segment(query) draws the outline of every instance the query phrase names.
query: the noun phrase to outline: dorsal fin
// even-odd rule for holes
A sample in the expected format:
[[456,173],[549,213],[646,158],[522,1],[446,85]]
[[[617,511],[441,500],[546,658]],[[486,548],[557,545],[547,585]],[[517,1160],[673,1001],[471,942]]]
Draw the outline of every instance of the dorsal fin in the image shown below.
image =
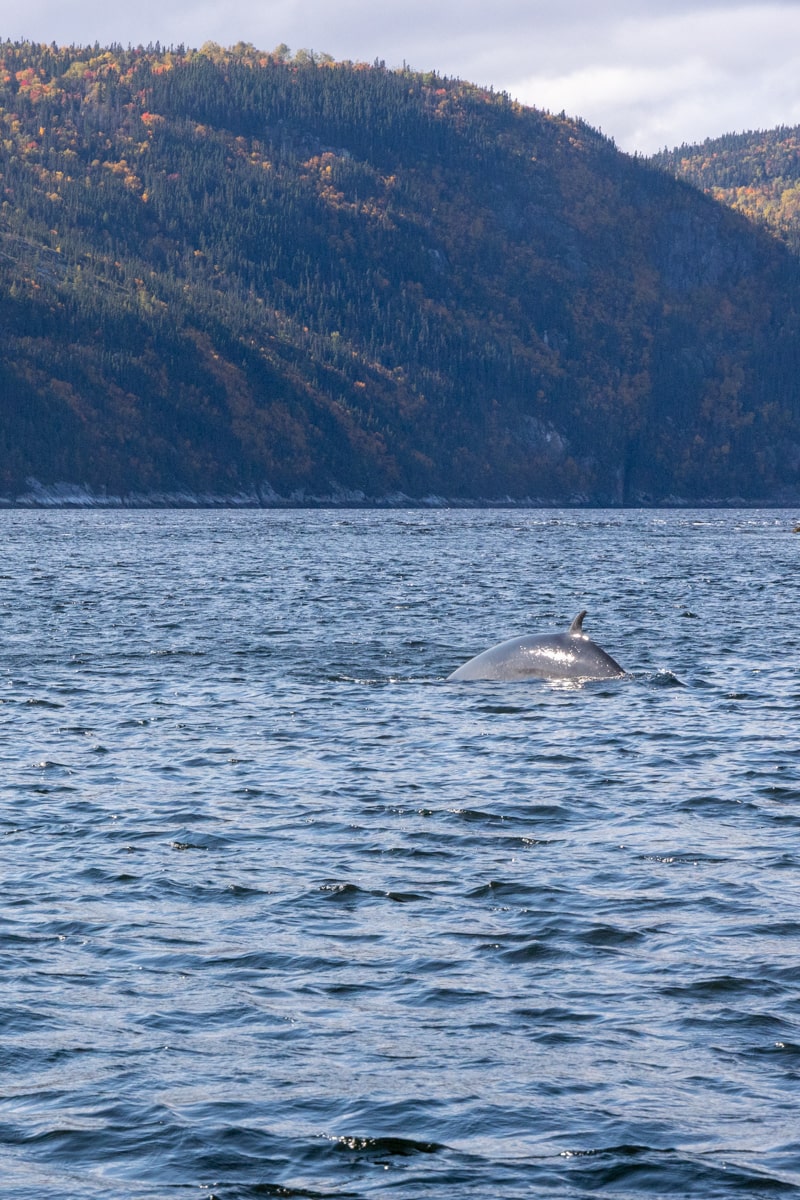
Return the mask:
[[584,618],[587,614],[587,610],[582,610],[574,619],[568,631],[569,635],[574,636],[581,636],[583,633],[582,627]]

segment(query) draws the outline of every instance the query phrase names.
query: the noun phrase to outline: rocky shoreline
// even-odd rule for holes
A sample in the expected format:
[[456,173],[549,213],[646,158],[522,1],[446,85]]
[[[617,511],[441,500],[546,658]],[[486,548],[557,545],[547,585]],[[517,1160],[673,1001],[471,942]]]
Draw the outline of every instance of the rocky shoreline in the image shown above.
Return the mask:
[[509,496],[490,498],[445,497],[433,494],[417,498],[396,491],[382,496],[370,496],[360,491],[338,487],[316,494],[299,488],[283,496],[268,485],[227,494],[183,490],[115,493],[67,482],[44,484],[34,479],[28,479],[24,491],[0,496],[0,509],[278,509],[331,508],[396,509],[400,508],[455,509],[538,508],[547,509],[570,508],[739,508],[748,509],[796,507],[800,502],[800,493],[750,500],[741,497],[696,499],[672,496],[657,500],[643,496],[626,505],[598,497],[575,495],[557,500],[533,497],[513,498]]

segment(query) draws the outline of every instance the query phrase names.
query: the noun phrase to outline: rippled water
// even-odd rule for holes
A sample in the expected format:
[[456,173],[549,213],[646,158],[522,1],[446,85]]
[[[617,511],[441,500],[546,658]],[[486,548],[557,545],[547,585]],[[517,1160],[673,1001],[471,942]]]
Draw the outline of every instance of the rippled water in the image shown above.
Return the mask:
[[[0,849],[4,901],[0,918],[0,1191],[14,1199],[315,1197],[385,1198],[800,1195],[800,696],[796,514],[785,512],[3,512]],[[518,632],[560,630],[585,606],[587,630],[631,675],[591,685],[444,683],[445,675],[476,652]]]

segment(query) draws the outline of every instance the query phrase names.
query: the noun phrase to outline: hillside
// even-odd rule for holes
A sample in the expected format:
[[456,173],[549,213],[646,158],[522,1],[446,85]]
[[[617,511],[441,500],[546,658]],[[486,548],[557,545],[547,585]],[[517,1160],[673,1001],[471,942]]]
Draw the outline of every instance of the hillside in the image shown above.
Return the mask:
[[19,495],[30,476],[47,485],[64,481],[115,494],[188,491],[257,497],[362,494],[615,503],[726,499],[771,500],[800,495],[800,301],[797,263],[779,244],[694,190],[624,154],[588,126],[529,109],[460,81],[239,46],[231,51],[52,47],[4,43],[0,53],[0,494]]
[[696,145],[686,145],[655,155],[652,160],[655,165],[686,181],[777,234],[794,253],[800,255],[800,126],[728,135]]

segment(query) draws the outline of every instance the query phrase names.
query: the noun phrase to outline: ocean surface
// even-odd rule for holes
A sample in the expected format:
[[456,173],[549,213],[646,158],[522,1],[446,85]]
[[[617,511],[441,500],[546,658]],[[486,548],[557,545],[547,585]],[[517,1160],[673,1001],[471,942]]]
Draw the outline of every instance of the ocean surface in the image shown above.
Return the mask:
[[[0,513],[0,760],[0,1193],[11,1200],[253,1200],[272,1197],[426,1200],[509,1198],[800,1196],[800,540],[791,511],[8,511]],[[622,679],[579,686],[548,683],[446,683],[446,675],[474,654],[514,634],[563,630],[586,607],[586,631],[630,672]]]

